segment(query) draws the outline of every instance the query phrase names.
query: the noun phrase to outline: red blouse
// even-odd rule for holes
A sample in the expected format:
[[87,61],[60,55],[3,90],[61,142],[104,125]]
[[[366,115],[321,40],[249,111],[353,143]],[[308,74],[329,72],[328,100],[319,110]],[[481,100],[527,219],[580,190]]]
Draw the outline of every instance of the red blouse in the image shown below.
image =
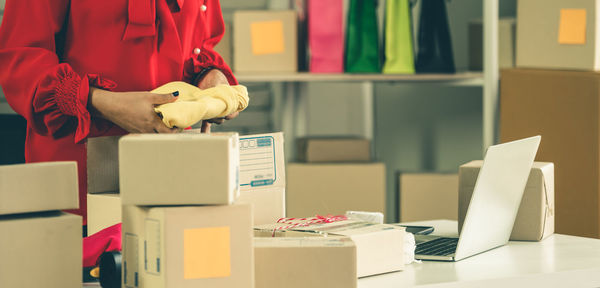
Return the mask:
[[224,26],[219,0],[213,0],[43,0],[7,0],[0,33],[0,84],[8,102],[15,111],[26,118],[28,122],[25,156],[27,162],[74,160],[78,162],[80,209],[72,212],[83,216],[86,224],[86,195],[87,189],[85,140],[89,137],[123,134],[123,130],[107,121],[92,117],[88,111],[88,93],[91,86],[117,91],[149,91],[170,81],[181,81],[192,82],[196,74],[206,67],[212,66],[222,70],[232,85],[237,83],[228,66],[213,48],[224,35]]

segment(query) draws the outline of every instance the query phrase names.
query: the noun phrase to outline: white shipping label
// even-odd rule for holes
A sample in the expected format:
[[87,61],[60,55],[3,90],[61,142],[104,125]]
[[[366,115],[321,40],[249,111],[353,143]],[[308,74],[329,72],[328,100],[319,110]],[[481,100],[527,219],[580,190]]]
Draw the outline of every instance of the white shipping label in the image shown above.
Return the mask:
[[145,230],[144,253],[144,261],[145,271],[150,274],[160,275],[161,267],[161,238],[161,232],[160,221],[153,219],[146,219],[145,224]]
[[277,160],[275,154],[275,142],[273,136],[262,136],[258,137],[250,137],[240,139],[240,186],[247,186],[252,187],[273,185],[277,177]]
[[123,260],[124,277],[123,282],[126,288],[133,288],[138,287],[138,275],[139,269],[138,262],[139,250],[138,236],[134,234],[126,233],[123,245],[124,261]]

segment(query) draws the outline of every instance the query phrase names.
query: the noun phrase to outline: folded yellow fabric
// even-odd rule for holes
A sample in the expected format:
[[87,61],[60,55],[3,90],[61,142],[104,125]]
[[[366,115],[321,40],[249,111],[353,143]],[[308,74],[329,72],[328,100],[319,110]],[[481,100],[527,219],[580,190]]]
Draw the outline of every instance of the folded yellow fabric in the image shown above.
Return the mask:
[[152,93],[163,94],[168,94],[179,90],[179,98],[174,102],[160,105],[155,108],[155,112],[160,114],[165,125],[169,127],[187,128],[203,120],[225,117],[230,114],[244,110],[248,106],[249,100],[248,93],[246,87],[241,85],[232,86],[226,85],[219,85],[215,87],[203,90],[186,82],[175,81],[166,84],[151,91]]

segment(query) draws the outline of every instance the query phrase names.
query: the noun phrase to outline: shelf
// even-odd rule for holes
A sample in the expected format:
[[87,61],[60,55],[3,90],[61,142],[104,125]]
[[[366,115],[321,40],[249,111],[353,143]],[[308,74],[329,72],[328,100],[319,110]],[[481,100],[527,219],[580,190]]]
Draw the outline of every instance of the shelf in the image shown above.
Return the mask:
[[251,72],[239,72],[234,73],[239,82],[245,83],[254,82],[351,82],[406,82],[410,83],[419,82],[430,82],[447,83],[455,85],[466,85],[479,86],[483,85],[483,73],[479,72],[461,72],[453,74],[417,74],[413,75],[397,74],[323,74],[303,72],[293,73]]

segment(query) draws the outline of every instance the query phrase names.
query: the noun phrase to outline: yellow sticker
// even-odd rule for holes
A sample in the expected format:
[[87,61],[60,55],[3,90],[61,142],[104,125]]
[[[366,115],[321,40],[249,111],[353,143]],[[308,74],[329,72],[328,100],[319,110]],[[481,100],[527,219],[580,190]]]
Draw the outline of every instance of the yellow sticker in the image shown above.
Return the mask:
[[220,278],[231,276],[230,243],[230,227],[213,227],[209,228],[184,229],[184,247],[183,251],[184,265],[184,279]]
[[255,22],[251,23],[251,38],[252,52],[254,55],[258,55],[279,54],[284,53],[285,49],[284,41],[283,22],[279,19],[274,21],[269,21]]
[[560,17],[558,39],[559,44],[577,44],[582,45],[586,43],[586,9],[560,9]]

